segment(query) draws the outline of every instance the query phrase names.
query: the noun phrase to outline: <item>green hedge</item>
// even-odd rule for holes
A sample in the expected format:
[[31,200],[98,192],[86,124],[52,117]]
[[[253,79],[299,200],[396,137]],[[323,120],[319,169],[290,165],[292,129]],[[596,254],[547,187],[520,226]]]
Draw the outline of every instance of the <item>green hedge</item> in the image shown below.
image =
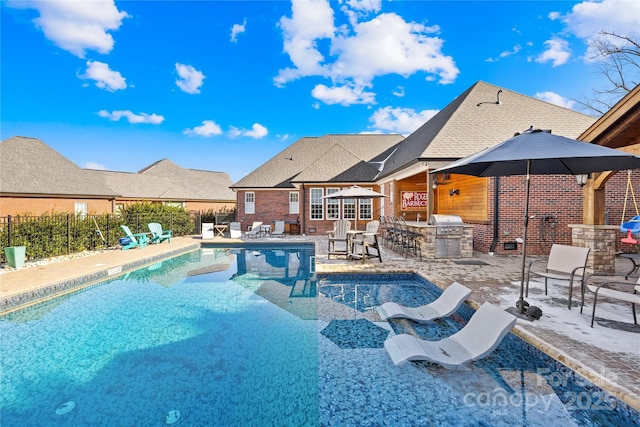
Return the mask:
[[[127,225],[135,233],[149,231],[147,224],[151,222],[160,222],[165,230],[171,230],[173,236],[191,235],[195,234],[194,225],[189,213],[183,208],[147,203],[138,203],[127,206],[125,210],[118,214],[98,215],[79,215],[63,213],[54,213],[37,216],[18,215],[6,218],[0,230],[0,241],[3,247],[12,246],[26,246],[26,259],[45,258],[79,252],[118,246],[118,239],[125,236],[119,225]],[[0,254],[1,262],[6,262],[3,250]]]

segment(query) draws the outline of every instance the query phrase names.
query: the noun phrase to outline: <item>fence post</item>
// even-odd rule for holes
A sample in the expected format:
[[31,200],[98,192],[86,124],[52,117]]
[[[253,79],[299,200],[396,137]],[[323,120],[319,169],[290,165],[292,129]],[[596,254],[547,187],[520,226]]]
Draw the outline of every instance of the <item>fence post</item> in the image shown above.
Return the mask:
[[68,213],[66,214],[67,218],[67,254],[70,255],[71,253],[71,231],[70,218],[70,214]]
[[12,216],[10,215],[8,215],[8,245],[9,247],[13,246],[12,243]]

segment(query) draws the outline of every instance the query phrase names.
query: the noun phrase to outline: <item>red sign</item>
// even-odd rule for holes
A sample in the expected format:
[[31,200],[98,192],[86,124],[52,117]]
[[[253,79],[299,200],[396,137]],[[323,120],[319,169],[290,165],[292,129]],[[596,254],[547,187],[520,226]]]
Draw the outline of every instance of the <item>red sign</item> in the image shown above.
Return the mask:
[[427,210],[427,192],[413,192],[401,191],[401,210]]

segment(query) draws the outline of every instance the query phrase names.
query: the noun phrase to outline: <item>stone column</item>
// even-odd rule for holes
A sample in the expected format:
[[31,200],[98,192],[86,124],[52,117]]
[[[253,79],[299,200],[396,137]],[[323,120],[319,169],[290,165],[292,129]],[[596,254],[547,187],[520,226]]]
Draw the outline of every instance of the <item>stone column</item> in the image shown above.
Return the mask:
[[616,242],[619,226],[603,225],[571,224],[569,226],[572,230],[572,245],[579,247],[587,247],[591,249],[589,255],[587,263],[587,272],[605,272],[610,273],[615,272]]

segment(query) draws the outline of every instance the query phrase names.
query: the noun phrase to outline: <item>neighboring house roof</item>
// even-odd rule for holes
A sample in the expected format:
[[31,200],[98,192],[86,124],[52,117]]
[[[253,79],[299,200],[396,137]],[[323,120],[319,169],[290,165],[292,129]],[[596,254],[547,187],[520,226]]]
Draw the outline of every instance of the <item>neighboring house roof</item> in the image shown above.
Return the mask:
[[185,169],[166,159],[161,160],[136,173],[102,170],[82,169],[38,139],[22,137],[13,137],[0,143],[0,192],[18,194],[43,194],[61,196],[89,196],[94,197],[157,200],[198,201],[213,201],[236,202],[236,195],[229,187],[232,183],[228,173],[188,169]]
[[513,136],[515,132],[521,132],[531,127],[545,129],[551,129],[553,133],[575,139],[597,119],[592,117],[480,81],[476,83],[455,99],[442,110],[404,140],[386,162],[379,178],[385,177],[414,163],[425,161],[441,160],[450,161],[465,157]]
[[347,182],[371,182],[379,172],[377,163],[372,163],[380,154],[388,151],[404,138],[400,135],[392,134],[364,134],[344,135],[331,134],[320,137],[305,137],[300,139],[230,187],[235,188],[294,188],[294,183]]
[[18,136],[4,140],[0,144],[0,194],[42,194],[64,196],[89,196],[99,198],[113,198],[116,194],[106,184],[97,179],[38,139]]
[[139,171],[141,175],[170,179],[175,183],[180,184],[187,192],[189,200],[225,200],[235,202],[236,198],[235,192],[230,189],[232,182],[230,176],[224,172],[209,171],[192,169],[186,169],[179,166],[167,159],[163,159]]

